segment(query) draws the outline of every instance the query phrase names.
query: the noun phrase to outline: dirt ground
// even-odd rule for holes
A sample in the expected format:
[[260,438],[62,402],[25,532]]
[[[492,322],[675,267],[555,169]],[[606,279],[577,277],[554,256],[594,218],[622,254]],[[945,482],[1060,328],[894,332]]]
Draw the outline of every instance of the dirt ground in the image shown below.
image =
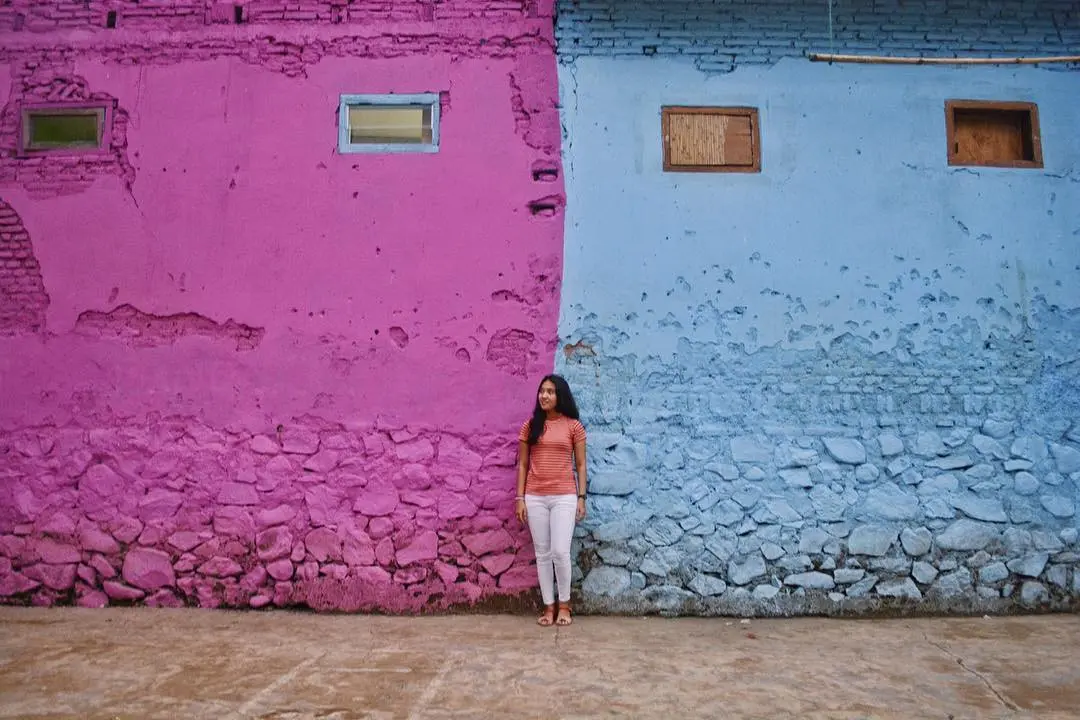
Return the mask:
[[148,609],[39,609],[0,607],[0,718],[138,720],[153,718],[314,720],[480,718],[844,718],[1080,718],[1080,615],[939,619],[843,620],[816,618],[772,620],[579,617],[571,628],[539,628],[529,616],[473,615],[410,618],[355,615]]

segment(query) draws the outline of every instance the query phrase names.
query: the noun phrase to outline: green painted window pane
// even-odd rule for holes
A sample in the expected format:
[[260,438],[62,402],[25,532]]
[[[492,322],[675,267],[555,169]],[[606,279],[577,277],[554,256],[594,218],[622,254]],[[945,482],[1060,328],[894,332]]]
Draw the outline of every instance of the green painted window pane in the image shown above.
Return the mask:
[[30,113],[28,118],[29,126],[29,148],[34,149],[77,148],[95,148],[99,146],[100,126],[100,114],[96,112],[82,112],[78,113]]

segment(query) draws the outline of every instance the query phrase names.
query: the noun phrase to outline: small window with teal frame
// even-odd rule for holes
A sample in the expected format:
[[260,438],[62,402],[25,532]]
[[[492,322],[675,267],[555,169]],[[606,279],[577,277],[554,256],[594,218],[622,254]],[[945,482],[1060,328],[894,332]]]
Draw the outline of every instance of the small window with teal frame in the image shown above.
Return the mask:
[[339,111],[339,152],[343,154],[362,153],[436,153],[439,147],[439,120],[440,98],[438,93],[400,95],[341,95]]

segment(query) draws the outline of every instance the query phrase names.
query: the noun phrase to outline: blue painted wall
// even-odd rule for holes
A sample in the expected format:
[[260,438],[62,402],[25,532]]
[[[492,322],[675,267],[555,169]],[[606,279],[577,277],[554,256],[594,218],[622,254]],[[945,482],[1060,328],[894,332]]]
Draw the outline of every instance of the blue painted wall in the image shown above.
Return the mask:
[[[898,603],[930,610],[983,610],[1067,606],[1080,598],[1077,504],[1080,496],[1080,146],[1080,74],[1075,66],[957,68],[811,64],[807,50],[924,55],[1060,54],[1080,52],[1080,2],[876,2],[877,13],[836,6],[831,39],[821,3],[564,2],[559,14],[560,69],[568,207],[560,334],[566,346],[559,368],[573,384],[591,431],[593,514],[578,531],[583,600],[596,609],[696,613],[867,612]],[[663,173],[660,106],[681,104],[758,107],[763,151],[761,174]],[[1023,100],[1039,104],[1045,169],[954,168],[947,165],[944,104],[949,99]]]

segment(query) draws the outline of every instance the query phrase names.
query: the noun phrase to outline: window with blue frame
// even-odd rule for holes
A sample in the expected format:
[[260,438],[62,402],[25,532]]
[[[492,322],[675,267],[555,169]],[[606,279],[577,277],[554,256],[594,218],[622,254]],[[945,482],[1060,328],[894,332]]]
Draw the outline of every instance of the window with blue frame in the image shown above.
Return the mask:
[[400,95],[341,95],[339,112],[339,152],[343,154],[352,153],[366,153],[437,152],[439,145],[439,117],[440,101],[438,93]]

